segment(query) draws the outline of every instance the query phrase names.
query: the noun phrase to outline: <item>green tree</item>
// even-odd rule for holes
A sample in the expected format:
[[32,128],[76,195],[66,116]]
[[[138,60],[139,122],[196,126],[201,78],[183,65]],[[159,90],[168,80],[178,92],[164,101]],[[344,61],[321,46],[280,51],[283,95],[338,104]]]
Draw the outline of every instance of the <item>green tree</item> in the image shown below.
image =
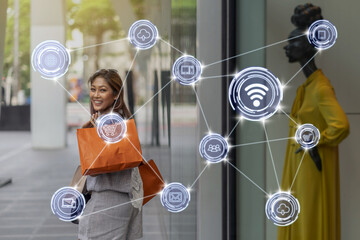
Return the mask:
[[[20,79],[20,89],[26,90],[25,91],[26,96],[30,96],[30,33],[30,0],[20,0],[19,25],[19,45]],[[13,9],[14,2],[13,0],[9,0],[8,4],[8,8],[6,32],[4,64],[3,69],[4,76],[6,76],[12,68],[14,59],[13,53],[14,45],[14,7]]]
[[[70,30],[77,29],[83,33],[84,38],[90,37],[94,37],[96,44],[102,43],[104,34],[109,31],[112,33],[112,37],[115,38],[119,36],[120,28],[118,19],[114,11],[110,0],[83,0],[78,4],[77,4],[70,0],[67,1],[68,7],[68,11],[67,18]],[[97,45],[95,48],[96,61],[95,65],[97,70],[99,68],[99,64],[101,45]]]
[[144,19],[145,17],[145,10],[146,6],[145,5],[145,1],[143,0],[130,0],[130,1],[134,8],[135,13],[138,19]]

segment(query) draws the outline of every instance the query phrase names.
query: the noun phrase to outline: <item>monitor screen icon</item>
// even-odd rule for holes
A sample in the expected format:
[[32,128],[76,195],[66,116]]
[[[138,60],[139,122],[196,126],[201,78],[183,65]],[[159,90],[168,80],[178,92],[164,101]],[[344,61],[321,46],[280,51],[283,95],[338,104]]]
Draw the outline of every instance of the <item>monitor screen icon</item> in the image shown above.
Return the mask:
[[62,199],[62,203],[61,207],[64,208],[75,208],[76,206],[76,201],[74,199],[70,198],[64,198]]

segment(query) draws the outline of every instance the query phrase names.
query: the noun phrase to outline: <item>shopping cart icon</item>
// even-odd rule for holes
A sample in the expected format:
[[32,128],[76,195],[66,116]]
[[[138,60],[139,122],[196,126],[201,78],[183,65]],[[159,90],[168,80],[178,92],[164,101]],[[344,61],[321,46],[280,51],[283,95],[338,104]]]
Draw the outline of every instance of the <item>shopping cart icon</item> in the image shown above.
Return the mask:
[[103,128],[105,132],[105,134],[108,138],[109,137],[111,136],[111,137],[115,136],[117,125],[118,124],[113,124],[109,125],[104,125]]
[[314,135],[312,133],[308,132],[309,133],[304,133],[302,137],[305,142],[311,142],[313,139]]

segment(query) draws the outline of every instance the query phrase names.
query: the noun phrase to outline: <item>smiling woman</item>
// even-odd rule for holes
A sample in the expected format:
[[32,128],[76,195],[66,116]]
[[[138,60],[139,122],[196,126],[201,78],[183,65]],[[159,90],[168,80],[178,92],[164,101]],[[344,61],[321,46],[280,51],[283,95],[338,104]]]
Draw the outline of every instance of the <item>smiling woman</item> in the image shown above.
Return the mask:
[[125,104],[124,97],[124,93],[123,84],[121,79],[117,71],[113,69],[101,69],[96,72],[90,77],[88,82],[90,86],[90,111],[92,115],[92,119],[90,121],[83,125],[83,128],[95,127],[91,122],[96,120],[99,116],[110,112],[111,111],[119,113],[123,118],[127,119],[132,115]]
[[[139,172],[138,167],[115,172],[102,174],[87,177],[86,186],[88,192],[91,192],[91,198],[87,204],[83,215],[79,221],[79,231],[78,235],[79,239],[137,239],[142,237],[142,201],[132,201],[135,199],[141,199],[143,195],[142,181]],[[96,127],[96,120],[100,117],[111,112],[118,113],[123,119],[129,119],[131,114],[124,102],[124,94],[123,83],[117,71],[113,69],[101,69],[96,72],[89,78],[90,92],[90,102],[91,120],[86,123],[82,128],[87,128]],[[112,208],[121,204],[132,202],[132,204],[126,204],[120,208]],[[108,211],[98,212],[98,210],[112,209]]]
[[116,100],[115,92],[114,92],[104,78],[100,77],[97,77],[93,82],[91,85],[90,93],[90,97],[91,103],[93,107],[96,112],[101,111],[107,111],[106,107],[107,108],[111,107],[113,102]]

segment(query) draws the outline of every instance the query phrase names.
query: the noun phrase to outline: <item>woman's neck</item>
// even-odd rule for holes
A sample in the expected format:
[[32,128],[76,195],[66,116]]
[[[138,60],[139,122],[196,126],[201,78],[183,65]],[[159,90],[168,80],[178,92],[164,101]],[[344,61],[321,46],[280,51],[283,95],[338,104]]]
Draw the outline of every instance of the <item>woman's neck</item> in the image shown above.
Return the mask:
[[309,62],[308,58],[300,61],[300,64],[302,68],[302,70],[306,77],[307,78],[313,73],[317,70],[317,67],[316,67],[314,59],[313,59]]
[[98,115],[100,116],[110,113],[112,110],[112,106],[102,111],[98,111]]

